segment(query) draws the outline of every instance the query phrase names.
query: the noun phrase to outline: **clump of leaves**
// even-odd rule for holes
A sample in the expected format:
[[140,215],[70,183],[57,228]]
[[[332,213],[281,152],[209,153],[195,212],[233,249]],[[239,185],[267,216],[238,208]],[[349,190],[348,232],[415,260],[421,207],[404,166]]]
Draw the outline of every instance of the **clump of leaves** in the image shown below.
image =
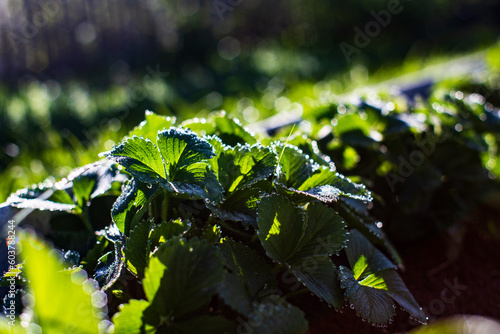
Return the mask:
[[[87,228],[88,243],[78,249],[79,259],[70,268],[83,268],[92,274],[107,297],[115,333],[231,333],[251,327],[260,333],[306,333],[308,326],[303,312],[286,299],[301,286],[331,306],[340,309],[347,303],[363,318],[377,326],[391,322],[396,302],[414,318],[424,323],[427,318],[395,270],[401,262],[395,250],[367,213],[367,205],[372,199],[370,192],[337,172],[334,164],[314,149],[310,156],[294,145],[277,141],[264,145],[234,120],[218,114],[207,120],[192,120],[174,128],[174,120],[147,112],[146,120],[113,149],[102,154],[111,162],[101,162],[96,167],[104,177],[87,177],[82,172],[40,199],[49,190],[35,189],[15,194],[4,208],[25,208],[53,210],[49,216],[42,211],[31,214],[25,221],[36,229],[41,222],[49,227],[55,247],[75,251],[69,246],[82,237],[71,233],[62,238],[56,233],[67,227],[55,223],[61,214],[78,217]],[[103,197],[113,197],[113,205],[99,206],[98,214],[112,217],[107,225],[95,224],[93,212],[94,203]],[[38,279],[31,269],[27,271],[32,286]],[[348,261],[332,256],[345,251]],[[109,321],[100,317],[99,321],[106,327]],[[50,321],[39,324],[52,329]],[[121,191],[116,192],[116,183],[122,184]]]
[[[315,139],[323,152],[329,155],[343,174],[357,176],[361,181],[370,186],[376,198],[372,214],[385,223],[384,229],[392,240],[406,241],[421,238],[448,228],[462,219],[491,197],[498,189],[500,128],[499,93],[497,89],[489,89],[484,86],[469,83],[458,90],[450,90],[450,87],[432,88],[429,99],[406,102],[403,95],[370,97],[355,103],[340,99],[322,111],[318,110],[309,120],[318,130],[309,135]],[[308,142],[296,135],[291,139],[302,147]],[[323,128],[318,125],[327,123]]]

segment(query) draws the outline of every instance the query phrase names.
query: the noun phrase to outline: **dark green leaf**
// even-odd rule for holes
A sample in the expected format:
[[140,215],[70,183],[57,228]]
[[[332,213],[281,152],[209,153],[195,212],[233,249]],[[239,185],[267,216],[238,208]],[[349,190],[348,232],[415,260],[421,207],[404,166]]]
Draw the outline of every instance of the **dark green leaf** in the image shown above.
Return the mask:
[[258,206],[257,211],[258,236],[269,257],[279,262],[284,263],[294,255],[297,245],[300,241],[304,232],[305,228],[302,212],[289,201],[285,198],[277,195],[271,195],[262,199]]
[[355,230],[352,230],[346,250],[347,256],[352,270],[341,266],[338,272],[341,279],[341,286],[345,289],[345,297],[348,298],[350,303],[363,318],[375,324],[385,324],[390,321],[394,312],[394,306],[393,299],[412,315],[411,316],[419,321],[425,322],[426,318],[421,309],[399,276],[395,271],[391,262],[365,238],[362,234]]
[[150,232],[152,228],[152,223],[148,220],[141,220],[134,228],[130,230],[130,233],[126,240],[126,242],[123,250],[126,260],[132,265],[131,270],[140,278],[144,278],[144,271],[148,263],[150,251],[148,241]]
[[305,230],[301,239],[297,246],[292,259],[289,260],[289,263],[295,262],[307,257],[324,255],[329,256],[340,251],[343,248],[347,238],[347,232],[345,229],[345,225],[341,217],[337,215],[335,211],[318,202],[307,205],[305,217]]
[[115,250],[107,253],[100,258],[99,259],[95,271],[94,277],[101,287],[102,291],[106,290],[114,284],[119,277],[123,268],[123,264],[121,256],[122,252],[122,245],[119,241],[114,244]]
[[128,235],[130,229],[134,218],[138,221],[147,208],[147,205],[152,197],[158,190],[158,186],[155,185],[150,187],[143,183],[133,178],[130,182],[125,185],[123,191],[114,204],[111,213],[113,220],[121,233]]
[[279,160],[279,167],[277,170],[277,181],[285,185],[285,186],[297,189],[310,177],[314,170],[319,166],[299,149],[292,145],[284,145],[280,143],[275,143],[274,148]]
[[149,249],[153,251],[155,247],[159,247],[162,243],[166,242],[175,237],[181,236],[189,230],[191,226],[191,222],[188,220],[177,219],[175,220],[171,220],[167,222],[163,222],[157,225],[154,225],[149,238]]
[[364,185],[353,183],[347,178],[328,167],[324,166],[320,166],[306,181],[299,186],[297,190],[307,192],[325,202],[331,202],[340,196],[344,196],[365,201],[371,201],[372,199],[371,195]]
[[202,240],[194,239],[187,241],[183,239],[174,239],[170,242],[163,244],[150,260],[150,264],[146,271],[145,278],[143,282],[145,292],[155,312],[161,315],[179,317],[197,309],[203,305],[207,305],[212,296],[217,292],[225,274],[222,261],[215,247]]
[[317,296],[337,308],[341,307],[344,301],[343,294],[338,280],[335,266],[330,260],[328,256],[317,256],[303,259],[293,264],[291,267],[292,272],[299,280],[303,284],[312,292]]
[[220,293],[225,302],[246,317],[251,311],[251,306],[253,301],[259,301],[266,296],[266,291],[272,290],[276,284],[272,269],[258,253],[245,245],[225,238],[219,248],[224,260],[225,265],[232,273],[226,275]]
[[370,284],[360,284],[356,279],[352,271],[340,265],[339,271],[339,275],[341,279],[341,286],[345,291],[345,297],[348,298],[351,308],[355,308],[357,313],[364,319],[374,324],[385,325],[391,320],[394,313],[394,305],[391,299],[386,292],[386,288],[383,280],[379,275],[372,274]]

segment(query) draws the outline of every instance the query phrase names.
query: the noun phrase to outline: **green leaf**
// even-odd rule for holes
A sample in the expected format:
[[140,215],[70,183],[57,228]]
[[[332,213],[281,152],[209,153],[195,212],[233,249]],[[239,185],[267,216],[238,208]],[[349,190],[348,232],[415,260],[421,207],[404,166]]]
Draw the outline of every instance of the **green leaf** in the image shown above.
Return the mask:
[[324,255],[329,256],[340,251],[343,248],[347,238],[347,232],[345,229],[345,225],[340,216],[338,216],[334,210],[327,207],[323,204],[315,202],[307,206],[305,218],[305,224],[306,228],[290,262],[295,262],[307,257]]
[[226,303],[241,314],[246,316],[251,312],[252,306],[252,302],[259,301],[266,296],[266,291],[269,292],[276,286],[275,278],[272,273],[272,269],[258,253],[245,245],[225,238],[219,248],[224,260],[225,265],[231,272],[226,275],[219,294]]
[[279,167],[277,171],[277,181],[288,187],[298,189],[310,176],[314,170],[318,168],[318,165],[298,148],[292,145],[284,145],[280,143],[275,143],[273,146],[279,158]]
[[140,278],[144,278],[144,270],[147,266],[148,263],[150,250],[148,241],[150,232],[152,228],[152,223],[147,220],[141,220],[130,232],[129,237],[127,237],[125,246],[123,250],[126,260],[133,266],[134,272]]
[[[345,297],[348,298],[351,308],[355,308],[358,315],[359,315],[364,319],[374,324],[383,325],[387,324],[392,319],[394,312],[394,306],[393,302],[385,290],[380,290],[376,288],[377,284],[373,286],[360,284],[356,279],[352,271],[347,268],[340,266],[338,273],[341,279],[341,286],[345,291]],[[381,278],[373,273],[373,281],[377,283]]]
[[21,230],[19,234],[22,244],[22,256],[25,261],[24,268],[27,277],[30,281],[29,287],[35,300],[34,309],[36,323],[41,326],[44,332],[53,333],[63,333],[70,329],[72,333],[98,334],[98,323],[104,319],[95,310],[92,295],[104,301],[102,294],[98,290],[97,282],[93,285],[91,280],[84,281],[87,278],[85,272],[79,269],[64,271],[53,251],[42,241],[34,235]]
[[214,113],[207,119],[200,119],[196,118],[191,120],[187,120],[182,123],[183,127],[188,128],[202,136],[209,135],[207,136],[217,135],[225,145],[235,146],[238,144],[248,144],[252,145],[257,142],[254,136],[247,131],[240,123],[237,119],[230,118],[223,112],[220,113]]
[[179,317],[197,309],[203,305],[207,305],[213,295],[217,292],[225,274],[222,262],[216,248],[205,241],[194,239],[187,241],[183,239],[174,239],[170,242],[163,244],[150,260],[150,266],[147,268],[143,284],[146,295],[151,302],[152,306],[157,313],[168,317],[172,316]]
[[285,263],[293,256],[305,230],[305,224],[302,216],[302,212],[284,197],[277,195],[271,195],[262,199],[258,206],[257,211],[258,236],[269,257],[281,263]]
[[128,235],[133,221],[139,221],[147,209],[149,201],[158,192],[158,186],[152,186],[148,187],[145,183],[140,182],[135,179],[133,179],[125,185],[121,195],[117,199],[114,204],[111,212],[112,218],[121,233]]
[[227,273],[224,278],[223,282],[222,282],[219,295],[226,304],[239,313],[244,316],[248,315],[252,310],[252,300],[248,293],[246,289],[245,282],[237,275],[233,273]]
[[94,277],[101,287],[103,291],[106,290],[114,284],[120,276],[123,267],[123,263],[121,255],[122,251],[122,245],[119,241],[114,244],[114,250],[107,253],[98,259],[98,262],[95,268],[95,272]]
[[341,266],[338,271],[341,281],[341,285],[345,290],[345,297],[349,299],[350,304],[355,308],[357,313],[365,319],[375,324],[385,324],[390,321],[394,312],[394,304],[392,298],[407,311],[411,317],[425,324],[426,318],[420,307],[399,276],[395,271],[391,262],[377,249],[358,231],[352,230],[346,250],[347,257],[351,266],[352,270]]
[[9,196],[6,202],[10,206],[21,209],[32,209],[54,211],[63,211],[71,213],[76,212],[77,206],[69,194],[64,190],[52,188],[35,188],[31,189],[26,189],[20,190]]
[[346,248],[346,253],[350,264],[353,270],[356,279],[362,279],[366,276],[374,273],[388,269],[394,269],[394,266],[391,261],[386,258],[384,254],[377,249],[357,230],[351,230],[348,245]]
[[364,185],[354,183],[342,175],[336,172],[333,165],[326,166],[317,164],[298,148],[289,144],[285,146],[280,143],[275,143],[274,148],[279,157],[279,168],[276,174],[277,185],[279,190],[298,203],[305,203],[315,200],[319,200],[326,203],[334,202],[341,196],[358,199],[365,201],[372,201],[371,195]]
[[262,189],[255,187],[251,187],[246,189],[236,191],[230,195],[220,204],[216,206],[210,205],[208,206],[214,215],[225,221],[241,221],[245,227],[251,226],[257,227],[256,221],[257,215],[256,210],[257,204],[264,194]]
[[137,137],[128,138],[112,150],[103,154],[108,158],[119,163],[137,179],[147,183],[156,183],[171,192],[181,194],[190,198],[207,199],[212,202],[219,202],[222,198],[222,189],[217,179],[209,167],[208,160],[215,155],[211,146],[207,141],[197,136],[194,132],[185,129],[172,128],[158,132],[156,145],[148,139]]
[[176,118],[172,117],[159,115],[151,111],[146,110],[145,115],[145,120],[132,130],[127,136],[130,137],[134,137],[134,136],[146,138],[155,143],[157,136],[158,132],[169,128],[175,124]]
[[184,220],[180,219],[172,220],[156,225],[154,225],[149,238],[149,249],[153,251],[155,247],[159,247],[161,244],[166,242],[172,239],[172,238],[184,235],[191,227],[191,222],[188,220]]
[[147,183],[158,183],[167,178],[165,163],[157,147],[151,140],[135,136],[130,138],[126,138],[122,143],[115,147],[109,152],[103,153],[106,157],[125,167],[126,170],[136,178],[141,181]]
[[328,256],[317,256],[315,257],[310,257],[294,263],[290,268],[292,272],[299,280],[303,284],[312,292],[317,296],[336,308],[340,308],[344,302],[343,294],[338,280],[335,266],[331,261]]
[[178,171],[192,164],[207,160],[211,158],[215,155],[210,144],[205,140],[197,136],[194,132],[183,129],[171,128],[158,133],[157,145],[165,161],[166,167],[171,180],[176,180],[175,175]]
[[329,167],[324,166],[320,166],[307,180],[298,187],[298,191],[303,191],[309,193],[313,196],[325,202],[335,201],[338,196],[343,196],[365,201],[371,201],[372,199],[371,195],[364,185],[351,182],[350,180]]
[[150,325],[146,325],[145,316],[145,310],[149,307],[149,302],[142,300],[131,300],[126,304],[122,304],[120,307],[120,311],[114,315],[112,319],[114,324],[114,334],[133,334],[154,333],[157,331]]
[[254,136],[247,131],[241,124],[238,119],[228,117],[224,114],[220,115],[221,114],[214,116],[214,121],[215,125],[216,133],[222,140],[225,144],[235,146],[238,144],[247,144],[252,145],[256,143],[257,141]]
[[368,212],[360,212],[360,210],[356,210],[355,206],[351,205],[352,200],[355,204],[357,200],[349,199],[344,199],[337,202],[335,208],[344,219],[350,229],[355,229],[361,233],[371,242],[376,245],[384,247],[391,257],[399,267],[403,267],[403,263],[399,254],[385,234],[383,230],[379,228],[372,223],[363,221],[365,219],[369,219]]
[[314,203],[308,206],[304,216],[301,211],[285,198],[277,195],[272,195],[261,200],[258,207],[258,222],[259,228],[258,235],[264,248],[270,257],[279,262],[291,264],[304,258],[323,255],[330,255],[339,251],[343,248],[346,238],[345,226],[340,217],[332,210],[320,203]]
[[118,169],[116,164],[105,160],[90,164],[72,171],[67,178],[72,184],[72,190],[75,198],[75,202],[81,207],[90,205],[91,200],[99,196],[104,194],[111,189],[114,182],[125,182],[126,178]]
[[212,167],[225,191],[229,193],[249,187],[259,181],[266,179],[273,174],[276,167],[276,154],[271,150],[259,144],[253,145],[238,145],[234,148],[226,146],[218,152],[217,158],[212,159]]

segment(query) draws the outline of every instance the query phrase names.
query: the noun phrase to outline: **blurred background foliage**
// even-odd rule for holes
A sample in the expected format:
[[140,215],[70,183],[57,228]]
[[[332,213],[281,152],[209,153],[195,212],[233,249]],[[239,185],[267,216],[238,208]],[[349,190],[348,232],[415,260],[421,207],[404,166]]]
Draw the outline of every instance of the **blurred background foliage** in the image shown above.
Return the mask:
[[[13,191],[49,177],[62,178],[73,168],[96,160],[99,152],[109,149],[133,126],[142,120],[145,108],[183,119],[206,116],[210,111],[225,109],[229,115],[238,117],[245,123],[254,123],[280,112],[287,112],[299,116],[323,112],[332,104],[331,97],[352,92],[361,95],[371,94],[363,89],[443,61],[439,68],[446,76],[453,76],[448,61],[456,56],[479,51],[473,58],[466,58],[458,67],[466,69],[465,73],[457,73],[458,79],[477,72],[477,62],[482,73],[498,70],[499,53],[496,44],[500,30],[500,2],[493,0],[401,1],[401,13],[392,15],[390,23],[348,62],[340,48],[341,42],[355,46],[356,28],[364,31],[367,24],[375,20],[373,14],[387,9],[390,1],[380,0],[326,1],[277,0],[271,3],[260,0],[86,0],[1,0],[0,6],[0,201]],[[423,78],[405,76],[403,84],[413,84]],[[487,87],[498,87],[496,81]],[[435,74],[436,66],[429,71]]]

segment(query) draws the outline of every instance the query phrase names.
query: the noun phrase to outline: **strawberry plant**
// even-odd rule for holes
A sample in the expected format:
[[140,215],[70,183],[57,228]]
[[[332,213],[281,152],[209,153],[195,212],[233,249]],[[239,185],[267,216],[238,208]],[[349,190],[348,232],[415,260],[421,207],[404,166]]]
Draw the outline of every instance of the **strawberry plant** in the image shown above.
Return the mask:
[[[355,183],[337,172],[336,167],[310,140],[304,148],[309,154],[290,143],[256,138],[235,121],[220,113],[206,120],[188,120],[175,127],[175,119],[146,112],[146,119],[111,150],[102,154],[105,159],[77,170],[57,184],[43,184],[13,194],[0,208],[0,216],[12,219],[22,228],[19,233],[23,248],[19,259],[24,265],[10,268],[3,276],[1,284],[6,287],[11,277],[16,279],[16,294],[33,297],[16,311],[23,324],[18,330],[39,326],[49,332],[57,332],[64,328],[75,328],[79,318],[86,323],[80,333],[112,332],[119,333],[229,333],[253,330],[259,333],[306,333],[308,326],[304,313],[289,301],[289,296],[303,292],[311,292],[328,305],[340,309],[347,304],[364,319],[376,325],[384,325],[391,321],[397,303],[413,318],[425,323],[426,317],[395,269],[402,264],[396,251],[368,212],[372,196],[365,186]],[[47,310],[57,302],[61,313],[56,316]],[[53,246],[42,241],[28,227],[49,239]],[[68,310],[73,307],[80,307],[75,314]],[[57,289],[48,288],[48,284],[58,284]],[[75,300],[63,300],[71,294]]]

